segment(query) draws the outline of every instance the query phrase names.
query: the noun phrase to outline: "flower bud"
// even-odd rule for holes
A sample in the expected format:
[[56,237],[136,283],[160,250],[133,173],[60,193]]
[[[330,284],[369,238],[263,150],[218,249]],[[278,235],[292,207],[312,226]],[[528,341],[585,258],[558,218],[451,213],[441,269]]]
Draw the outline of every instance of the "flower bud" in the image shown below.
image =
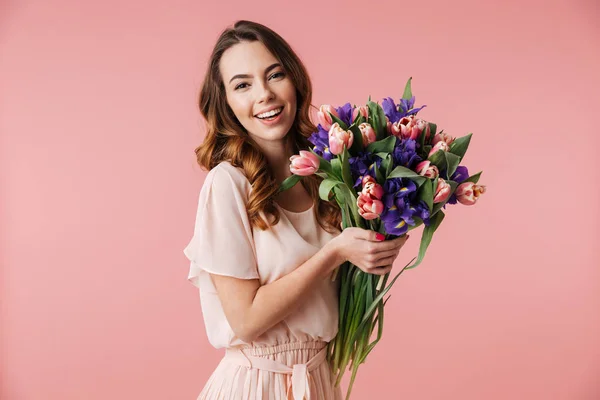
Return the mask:
[[434,145],[428,155],[428,157],[430,157],[439,150],[448,151],[449,151],[449,147],[447,143],[444,141],[439,141]]
[[451,187],[444,179],[440,178],[438,178],[438,182],[433,201],[433,203],[439,203],[445,201],[450,196],[451,192]]
[[424,176],[431,179],[434,179],[439,176],[439,169],[429,161],[427,160],[420,162],[416,167],[416,172],[420,175]]
[[485,193],[486,189],[485,185],[478,185],[471,182],[466,182],[459,185],[456,190],[455,194],[457,199],[461,204],[468,205],[472,205],[476,203],[479,198],[481,194]]
[[329,131],[329,149],[332,154],[337,155],[341,154],[345,145],[347,150],[352,146],[354,135],[351,130],[346,130],[342,129],[339,123],[334,123],[331,127]]
[[376,141],[376,135],[374,130],[372,126],[368,123],[362,123],[358,126],[361,132],[363,142],[363,146],[367,147],[367,145]]
[[313,175],[318,169],[320,165],[320,161],[318,157],[313,153],[309,151],[301,150],[299,155],[294,155],[290,157],[291,164],[290,165],[290,170],[293,174],[301,176],[306,176]]
[[318,122],[324,130],[329,131],[332,126],[333,120],[330,114],[332,114],[339,119],[339,116],[335,108],[330,105],[322,105],[317,113]]

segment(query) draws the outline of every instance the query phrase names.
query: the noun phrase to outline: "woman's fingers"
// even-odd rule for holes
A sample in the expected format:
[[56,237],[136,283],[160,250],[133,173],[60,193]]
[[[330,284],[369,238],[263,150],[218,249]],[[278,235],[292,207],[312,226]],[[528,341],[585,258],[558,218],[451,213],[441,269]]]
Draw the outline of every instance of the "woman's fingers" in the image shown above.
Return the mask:
[[395,249],[388,250],[377,254],[377,257],[376,262],[380,265],[386,265],[381,263],[383,260],[391,257],[396,258],[399,253],[399,248],[393,248]]
[[391,271],[392,267],[392,265],[387,265],[383,267],[378,267],[373,269],[370,273],[374,274],[375,275],[384,275]]

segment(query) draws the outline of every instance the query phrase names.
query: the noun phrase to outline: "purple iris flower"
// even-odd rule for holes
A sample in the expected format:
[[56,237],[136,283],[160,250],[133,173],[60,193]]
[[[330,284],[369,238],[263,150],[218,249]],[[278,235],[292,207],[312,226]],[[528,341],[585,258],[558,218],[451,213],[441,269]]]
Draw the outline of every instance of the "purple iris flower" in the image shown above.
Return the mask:
[[412,214],[417,216],[422,220],[423,220],[425,226],[429,226],[430,224],[430,214],[429,209],[427,205],[424,201],[420,201],[414,208],[414,213]]
[[350,168],[351,174],[355,182],[353,186],[355,188],[362,184],[362,180],[364,176],[369,175],[376,179],[375,164],[380,169],[382,160],[377,156],[371,153],[365,152],[359,152],[358,155],[349,159]]
[[353,124],[352,116],[353,112],[353,108],[351,104],[350,103],[346,103],[346,104],[340,107],[335,108],[339,116],[339,119],[345,123],[346,123],[348,127]]
[[423,108],[427,106],[418,107],[420,108],[413,109],[415,97],[413,96],[410,100],[400,99],[400,104],[396,105],[393,99],[390,97],[383,99],[382,103],[382,107],[386,116],[388,117],[391,123],[395,123],[404,117],[415,114]]
[[413,95],[410,100],[402,99],[400,99],[399,110],[399,111],[405,115],[402,116],[406,116],[415,114],[423,108],[427,106],[425,104],[421,107],[414,109],[413,110],[415,99]]
[[[322,127],[320,123],[317,125],[318,130],[311,135],[308,140],[314,145],[313,151],[317,154],[325,159],[325,160],[330,161],[335,157],[329,150],[329,132]],[[341,120],[349,126],[352,124],[352,119],[353,109],[350,103],[346,103],[345,105],[335,108]]]
[[451,177],[451,181],[452,180],[458,183],[461,183],[469,177],[469,173],[467,167],[463,166],[458,166],[455,171]]
[[401,235],[407,232],[409,225],[414,225],[415,223],[412,217],[416,209],[411,206],[411,194],[416,193],[417,188],[415,183],[408,179],[398,178],[391,178],[386,181],[384,185],[384,194],[382,198],[385,207],[383,212],[380,217],[384,224],[387,233],[394,235]]
[[329,150],[329,141],[328,132],[324,130],[320,124],[318,126],[318,131],[313,133],[308,139],[314,146],[313,151],[328,161],[330,161],[334,156]]
[[407,168],[413,169],[418,163],[422,161],[422,158],[417,155],[416,150],[417,144],[415,140],[411,139],[397,139],[394,149],[392,153],[392,157],[394,162],[394,166],[403,166]]
[[416,184],[411,180],[403,178],[393,178],[387,180],[384,186],[384,195],[382,199],[384,206],[384,211],[381,215],[381,219],[388,234],[399,236],[407,232],[410,226],[414,226],[416,222],[413,217],[419,217],[427,227],[430,222],[430,215],[428,207],[426,203],[422,201],[418,201],[416,196],[417,188]]
[[391,97],[389,97],[382,100],[382,110],[383,108],[385,114],[392,123],[394,123],[398,121],[402,118],[401,113]]

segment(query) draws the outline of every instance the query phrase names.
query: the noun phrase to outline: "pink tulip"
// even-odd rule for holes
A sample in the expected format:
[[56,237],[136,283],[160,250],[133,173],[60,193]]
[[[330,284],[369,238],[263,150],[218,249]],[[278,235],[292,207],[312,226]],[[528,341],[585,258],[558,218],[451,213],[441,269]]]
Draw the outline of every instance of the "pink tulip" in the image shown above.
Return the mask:
[[389,119],[390,118],[386,116],[386,127],[388,135],[392,135],[393,130],[392,129],[392,124]]
[[433,203],[439,203],[444,201],[450,196],[451,192],[451,187],[444,179],[440,178],[438,178],[438,182],[433,201]]
[[317,113],[318,122],[324,130],[329,131],[332,126],[333,120],[330,114],[332,114],[339,119],[339,116],[335,108],[330,105],[322,105]]
[[428,157],[430,157],[439,150],[445,151],[449,151],[449,147],[447,143],[444,141],[439,141],[434,145],[428,155]]
[[363,187],[369,182],[377,183],[375,179],[370,175],[365,175],[364,177],[363,175],[362,181],[361,183]]
[[388,127],[387,125],[389,135],[392,135],[397,137],[401,139],[401,129],[398,123],[399,122],[394,123],[388,122]]
[[352,121],[356,120],[357,117],[359,113],[366,119],[368,119],[368,107],[366,106],[361,106],[353,109]]
[[424,176],[428,178],[434,179],[439,176],[439,172],[438,168],[429,161],[427,160],[420,162],[416,167],[416,172],[420,175]]
[[368,195],[373,198],[379,200],[383,197],[384,191],[383,187],[377,183],[375,182],[369,181],[364,185],[361,193],[367,195]]
[[290,165],[290,170],[294,175],[305,176],[313,175],[317,171],[319,167],[320,163],[319,157],[310,151],[300,150],[300,155],[294,155],[290,157],[291,164]]
[[481,194],[485,193],[486,189],[485,185],[478,185],[471,182],[466,182],[459,185],[456,190],[455,194],[457,199],[461,204],[468,205],[472,205],[476,203],[479,198]]
[[454,142],[455,138],[448,134],[443,132],[441,132],[433,136],[434,137],[432,143],[434,145],[441,141],[443,141],[449,146]]
[[411,116],[407,116],[392,124],[390,133],[402,139],[412,139],[416,140],[423,131],[425,127],[424,121],[417,119],[412,115]]
[[431,132],[430,127],[428,122],[422,119],[416,119],[415,123],[420,133],[425,135],[424,141],[427,143],[430,137]]
[[365,146],[376,141],[376,135],[374,130],[370,124],[368,123],[361,123],[359,126],[362,135],[363,145]]
[[366,220],[372,220],[378,218],[384,209],[384,204],[380,200],[374,199],[370,196],[361,192],[358,197],[357,201],[358,211],[361,216]]
[[342,153],[345,145],[348,150],[352,145],[354,136],[352,131],[342,129],[338,123],[334,123],[331,127],[329,131],[329,142],[330,146],[329,149],[332,155],[338,155]]

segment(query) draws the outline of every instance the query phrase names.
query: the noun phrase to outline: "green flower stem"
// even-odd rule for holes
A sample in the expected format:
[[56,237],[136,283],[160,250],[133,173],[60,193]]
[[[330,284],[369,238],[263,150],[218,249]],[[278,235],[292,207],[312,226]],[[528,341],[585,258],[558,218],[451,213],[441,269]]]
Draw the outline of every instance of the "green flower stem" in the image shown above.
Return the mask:
[[361,315],[359,311],[360,303],[360,291],[363,273],[357,268],[351,264],[348,273],[348,278],[346,284],[349,292],[348,317],[340,327],[343,331],[343,341],[341,345],[343,351],[339,365],[339,370],[338,377],[336,381],[336,387],[340,384],[345,371],[351,358],[353,358],[353,343],[348,341],[357,325],[357,320],[360,320]]
[[[358,368],[360,364],[360,362],[355,362],[353,366],[352,367],[352,373],[348,389],[347,390],[346,396],[346,400],[350,399],[350,395],[352,391],[353,386],[358,370]],[[362,341],[358,344],[358,348],[356,356],[353,361],[355,361],[359,358],[361,353],[364,346],[364,342]]]

